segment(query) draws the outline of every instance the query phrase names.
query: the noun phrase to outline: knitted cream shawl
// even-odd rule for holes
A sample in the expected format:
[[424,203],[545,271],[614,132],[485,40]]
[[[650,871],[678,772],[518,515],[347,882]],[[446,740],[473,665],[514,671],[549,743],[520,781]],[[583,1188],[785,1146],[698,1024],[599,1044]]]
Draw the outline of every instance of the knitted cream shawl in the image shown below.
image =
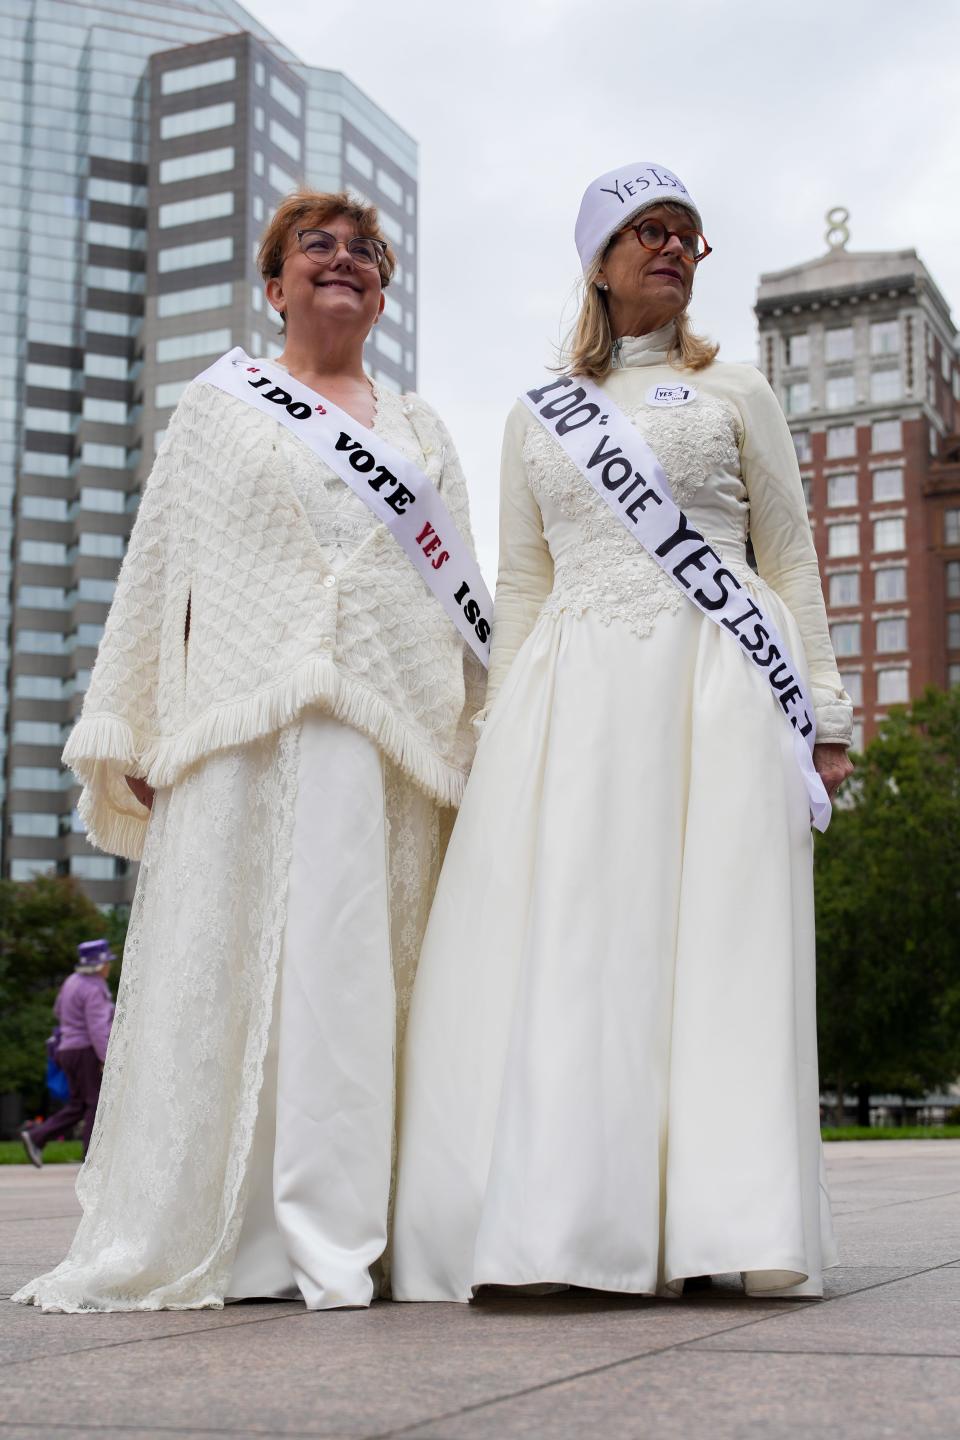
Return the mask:
[[[458,805],[473,752],[467,711],[477,705],[481,682],[477,663],[385,525],[375,527],[333,580],[308,518],[286,474],[290,466],[321,463],[276,422],[208,384],[190,384],[169,426],[144,492],[82,711],[63,755],[84,786],[78,807],[93,844],[117,854],[140,858],[148,814],[125,785],[124,774],[145,777],[153,787],[169,786],[210,753],[250,742],[286,725],[307,705],[318,704],[366,734],[441,806]],[[420,447],[410,443],[411,456],[441,490],[461,533],[470,541],[467,493],[457,457],[440,421],[418,396],[402,402]]]

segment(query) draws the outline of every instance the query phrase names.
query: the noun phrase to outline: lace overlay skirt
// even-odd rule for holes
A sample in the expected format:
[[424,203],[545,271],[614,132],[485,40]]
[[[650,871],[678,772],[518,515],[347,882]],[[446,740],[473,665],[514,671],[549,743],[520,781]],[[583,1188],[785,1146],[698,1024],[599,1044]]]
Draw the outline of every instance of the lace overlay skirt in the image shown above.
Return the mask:
[[[253,745],[212,757],[173,789],[157,793],[129,929],[115,1019],[92,1144],[76,1188],[84,1212],[68,1255],[57,1268],[25,1285],[13,1299],[60,1311],[192,1308],[223,1305],[250,1195],[252,1152],[285,935],[299,785],[301,732],[299,724]],[[436,808],[394,765],[378,756],[382,765],[384,852],[398,1040],[402,1034],[421,940],[440,860],[440,819]],[[386,1135],[388,1176],[391,1124]]]

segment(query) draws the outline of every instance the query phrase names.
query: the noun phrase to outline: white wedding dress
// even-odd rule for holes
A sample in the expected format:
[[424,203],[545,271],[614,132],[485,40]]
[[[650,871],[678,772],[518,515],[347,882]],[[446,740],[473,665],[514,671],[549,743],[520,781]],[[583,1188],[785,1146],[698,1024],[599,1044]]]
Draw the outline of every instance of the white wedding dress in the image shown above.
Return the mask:
[[[156,794],[126,943],[118,1002],[93,1141],[76,1186],[84,1214],[62,1264],[27,1284],[13,1299],[60,1311],[197,1308],[253,1296],[302,1296],[310,1309],[365,1305],[388,1280],[387,1236],[394,1135],[395,1040],[402,1036],[418,955],[440,859],[442,812],[369,738],[315,708],[278,734],[207,759],[176,786]],[[333,578],[356,556],[378,523],[365,505],[304,446],[286,445],[290,481],[309,518]],[[420,448],[399,396],[378,393],[377,431],[416,459]]]
[[[806,795],[788,727],[761,675],[743,660],[732,637],[704,618],[642,550],[527,411],[517,407],[505,437],[500,573],[491,678],[494,696],[437,891],[420,964],[407,1036],[394,1245],[393,1296],[407,1300],[468,1300],[478,1286],[567,1284],[640,1294],[680,1289],[686,1277],[741,1271],[749,1293],[815,1295],[834,1256],[819,1137],[811,835]],[[812,544],[789,434],[769,390],[750,367],[714,366],[693,376],[695,403],[656,410],[645,399],[652,386],[677,383],[660,333],[624,343],[620,364],[604,384],[661,458],[677,501],[777,622],[798,664],[809,670],[824,739],[849,739],[849,710],[830,651]],[[748,567],[744,547],[749,523],[764,580]]]

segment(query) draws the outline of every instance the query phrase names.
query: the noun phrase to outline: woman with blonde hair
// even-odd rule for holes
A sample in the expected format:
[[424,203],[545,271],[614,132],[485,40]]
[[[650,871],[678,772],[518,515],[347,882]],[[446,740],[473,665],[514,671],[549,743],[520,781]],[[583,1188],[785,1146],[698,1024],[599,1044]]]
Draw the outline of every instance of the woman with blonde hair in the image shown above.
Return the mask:
[[373,383],[363,369],[363,341],[380,318],[395,262],[372,207],[345,195],[303,191],[280,203],[258,256],[268,302],[282,318],[286,344],[276,361],[230,352],[185,389],[147,484],[82,713],[64,754],[84,785],[79,808],[95,845],[142,861],[96,1128],[78,1187],[84,1214],[67,1259],[14,1297],[56,1310],[194,1308],[252,1296],[302,1296],[310,1309],[369,1305],[386,1241],[393,1135],[394,1057],[440,856],[442,815],[459,802],[472,752],[469,723],[479,671],[432,576],[439,554],[409,548],[414,514],[429,505],[453,563],[471,566],[466,485],[448,433],[427,404]]
[[[831,792],[849,772],[850,709],[831,650],[814,551],[791,436],[771,390],[753,366],[718,364],[715,347],[695,335],[687,313],[697,267],[710,254],[696,205],[679,179],[663,166],[644,161],[601,176],[585,192],[575,233],[586,289],[566,368],[527,392],[508,418],[503,448],[500,557],[486,721],[428,925],[408,1028],[395,1233],[395,1297],[467,1301],[480,1286],[577,1286],[636,1293],[682,1290],[685,1280],[739,1270],[749,1294],[818,1295],[833,1246],[820,1169],[810,817],[825,825]],[[760,573],[747,563],[749,537]]]

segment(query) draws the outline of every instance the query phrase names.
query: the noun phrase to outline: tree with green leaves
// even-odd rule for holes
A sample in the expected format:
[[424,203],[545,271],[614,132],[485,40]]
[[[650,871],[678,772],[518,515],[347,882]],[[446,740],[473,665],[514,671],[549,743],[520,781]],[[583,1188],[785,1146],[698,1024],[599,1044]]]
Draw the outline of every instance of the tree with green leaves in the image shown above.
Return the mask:
[[21,1093],[29,1111],[37,1111],[43,1102],[46,1053],[43,1045],[53,1025],[52,1006],[61,983],[75,966],[77,944],[87,939],[105,937],[120,958],[126,930],[126,918],[116,912],[103,912],[87,898],[72,879],[43,875],[30,882],[0,881],[0,1094]]
[[848,803],[836,810],[828,832],[815,841],[820,1075],[838,1095],[838,1123],[844,1091],[855,1090],[859,1098],[859,1123],[868,1123],[868,1098],[872,1089],[917,1096],[955,1079],[960,1072],[960,686],[946,693],[931,688],[909,707],[894,710],[859,760]]

